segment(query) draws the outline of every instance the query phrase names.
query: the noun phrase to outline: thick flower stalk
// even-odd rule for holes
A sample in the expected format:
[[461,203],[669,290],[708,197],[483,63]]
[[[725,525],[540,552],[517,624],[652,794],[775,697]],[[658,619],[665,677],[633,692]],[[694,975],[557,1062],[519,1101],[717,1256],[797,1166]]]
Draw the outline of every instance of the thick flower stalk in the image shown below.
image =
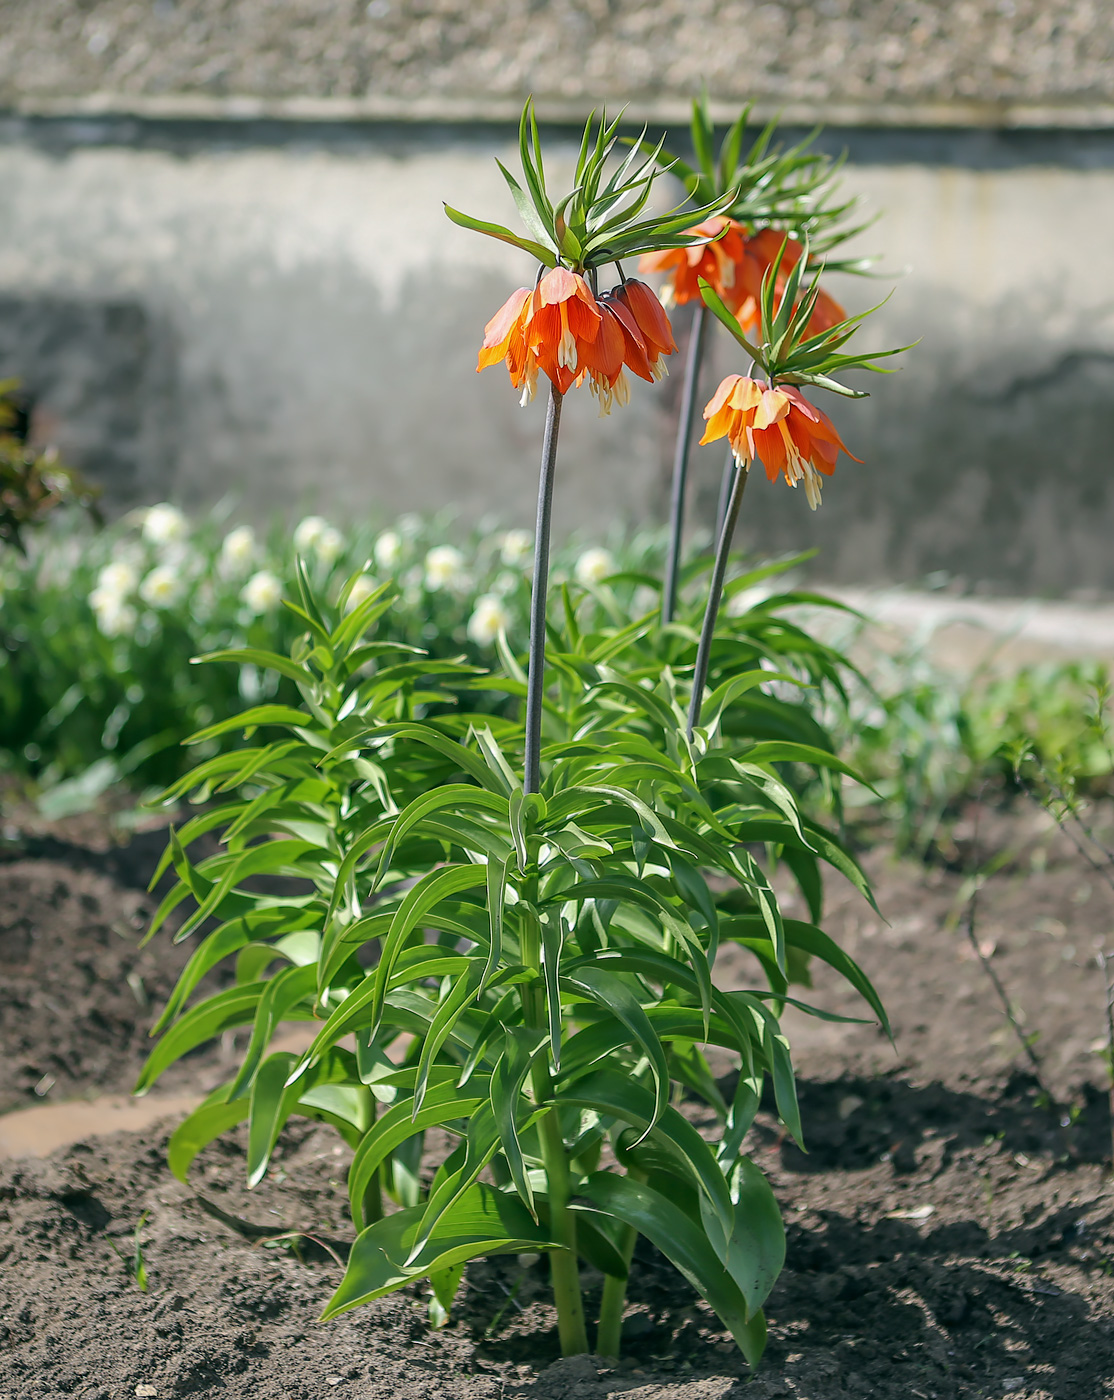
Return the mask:
[[[783,293],[787,275],[803,254],[802,238],[812,238],[816,252],[825,252],[857,230],[839,227],[854,201],[837,202],[832,198],[837,164],[810,147],[811,138],[787,150],[771,144],[775,124],[766,125],[744,157],[741,149],[751,106],[745,107],[715,153],[715,131],[704,99],[694,102],[691,129],[696,164],[691,166],[663,153],[661,157],[684,181],[694,203],[703,204],[730,192],[728,208],[694,223],[687,229],[694,241],[686,248],[672,248],[643,254],[638,270],[667,275],[662,297],[667,303],[696,305],[688,346],[674,457],[667,556],[662,609],[663,621],[673,620],[679,583],[689,459],[700,371],[706,347],[706,323],[700,289],[702,281],[712,287],[747,336],[758,333],[760,289],[775,261],[781,269],[776,290]],[[815,293],[808,332],[818,334],[845,319],[843,308],[824,291]],[[721,521],[729,494],[733,461],[728,458],[721,495]],[[856,270],[855,264],[841,264],[842,270]]]
[[751,462],[760,460],[771,482],[780,475],[794,488],[803,481],[810,508],[817,509],[821,496],[821,475],[832,475],[840,451],[851,457],[829,417],[803,396],[800,385],[814,385],[851,399],[865,397],[865,391],[851,389],[831,376],[850,368],[884,372],[875,361],[901,352],[840,353],[868,311],[816,331],[813,326],[819,294],[819,270],[806,288],[803,278],[809,261],[807,244],[786,269],[784,244],[764,275],[758,298],[760,344],[754,344],[746,337],[731,307],[706,279],[699,284],[704,305],[721,321],[766,378],[762,382],[751,375],[727,375],[703,411],[707,425],[702,444],[728,438],[729,489],[721,492],[721,513],[712,576],[695,665],[688,720],[690,742],[699,723],[715,628],[729,554]]
[[[586,125],[573,192],[554,206],[546,190],[538,129],[528,102],[520,126],[520,151],[525,189],[504,169],[503,173],[531,238],[446,208],[452,221],[530,252],[542,265],[534,288],[518,288],[486,326],[476,371],[503,362],[524,406],[533,398],[540,374],[550,382],[540,473],[530,616],[530,646],[527,672],[522,798],[541,794],[544,778],[541,761],[550,540],[560,421],[564,395],[585,382],[599,401],[601,414],[630,399],[625,370],[652,383],[664,374],[664,358],[676,349],[668,318],[648,287],[623,276],[620,258],[689,245],[695,237],[683,231],[691,216],[673,214],[641,221],[655,175],[660,146],[638,165],[638,145],[604,178],[617,138],[617,124]],[[570,1156],[557,1115],[544,1109],[539,1128],[549,1200],[549,1225],[557,1248],[551,1266],[561,1345],[565,1355],[588,1350],[578,1269],[577,1219],[570,1205]],[[524,877],[523,964],[540,978],[555,950],[544,952],[538,904],[538,852],[522,847],[519,864]],[[545,1020],[534,985],[523,986],[520,1017],[527,1032],[541,1031]],[[530,1071],[535,1103],[543,1107],[553,1094],[547,1062],[538,1059]],[[621,1314],[622,1297],[611,1292],[601,1330],[610,1337]],[[599,268],[615,263],[621,283],[599,294]],[[717,213],[716,201],[700,214]]]

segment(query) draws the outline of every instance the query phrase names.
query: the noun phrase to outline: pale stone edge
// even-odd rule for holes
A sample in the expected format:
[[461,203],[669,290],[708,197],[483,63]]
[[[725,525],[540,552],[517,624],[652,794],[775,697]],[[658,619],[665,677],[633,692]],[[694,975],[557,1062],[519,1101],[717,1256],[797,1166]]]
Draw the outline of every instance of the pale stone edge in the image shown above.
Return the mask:
[[[497,100],[445,97],[401,98],[388,96],[357,98],[290,97],[277,99],[249,96],[214,97],[194,94],[144,95],[101,92],[81,95],[24,98],[0,103],[0,114],[19,117],[128,117],[168,120],[290,120],[310,122],[488,123],[518,121],[521,105],[518,99]],[[780,105],[762,101],[754,104],[753,119],[764,122],[775,116],[785,124],[875,128],[1078,129],[1114,129],[1114,105],[974,103],[878,104],[788,102]],[[687,123],[692,109],[687,101],[669,99],[650,103],[631,102],[626,108],[626,120],[656,125]],[[540,98],[535,105],[540,120],[578,125],[588,116],[585,103]],[[710,112],[717,123],[732,121],[739,111],[739,105],[713,101]]]

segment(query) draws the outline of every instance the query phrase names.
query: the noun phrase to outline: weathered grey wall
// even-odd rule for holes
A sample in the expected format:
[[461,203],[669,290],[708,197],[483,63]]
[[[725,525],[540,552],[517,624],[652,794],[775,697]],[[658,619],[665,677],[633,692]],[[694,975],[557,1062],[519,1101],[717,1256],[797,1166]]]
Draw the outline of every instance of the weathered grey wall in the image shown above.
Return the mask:
[[[861,333],[864,344],[897,345],[920,339],[892,376],[859,380],[872,398],[853,403],[818,394],[863,465],[842,461],[814,516],[789,492],[772,488],[747,493],[750,538],[768,548],[819,547],[821,576],[846,582],[917,579],[938,571],[998,591],[1085,595],[1114,593],[1114,238],[1114,168],[1066,169],[1043,165],[990,169],[906,165],[854,167],[847,179],[883,217],[861,244],[884,249],[887,265],[907,268],[890,301]],[[843,281],[847,303],[858,309],[872,289]],[[704,461],[702,477],[707,498],[720,463]]]
[[[492,157],[509,155],[509,132],[497,127],[298,126],[11,119],[0,134],[0,373],[22,372],[63,449],[105,480],[118,505],[170,495],[194,506],[235,491],[255,514],[311,503],[323,510],[429,508],[450,500],[473,518],[493,512],[519,524],[532,519],[541,404],[522,412],[502,370],[473,373],[483,323],[531,268],[508,249],[448,225],[439,202],[514,216]],[[845,581],[914,578],[942,569],[1002,589],[1114,591],[1114,239],[1114,143],[1101,135],[1005,137],[948,133],[855,138],[846,180],[882,218],[861,242],[905,274],[867,336],[878,345],[924,338],[897,375],[873,381],[865,404],[827,403],[864,466],[843,462],[814,517],[799,494],[761,482],[748,494],[746,535],[767,549],[821,546],[820,574]],[[677,374],[664,391],[640,389],[631,408],[599,424],[587,393],[574,395],[567,415],[559,510],[562,525],[646,518],[661,508]],[[705,449],[694,467],[699,509],[710,512],[721,458]],[[887,286],[855,280],[833,289],[858,309]],[[719,343],[713,370],[735,368]]]

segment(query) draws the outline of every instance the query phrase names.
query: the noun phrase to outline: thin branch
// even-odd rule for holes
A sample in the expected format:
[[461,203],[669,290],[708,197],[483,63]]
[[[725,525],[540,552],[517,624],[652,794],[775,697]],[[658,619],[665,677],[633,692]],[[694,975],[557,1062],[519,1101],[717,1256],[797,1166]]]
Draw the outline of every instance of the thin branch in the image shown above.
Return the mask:
[[1008,1021],[1032,1067],[1037,1082],[1046,1099],[1051,1103],[1053,1099],[1044,1082],[1041,1062],[1017,1019],[1013,1005],[999,976],[980,946],[977,936],[978,899],[982,881],[978,875],[978,849],[979,820],[982,808],[982,790],[977,797],[972,844],[972,890],[967,907],[966,932],[972,948],[996,992]]

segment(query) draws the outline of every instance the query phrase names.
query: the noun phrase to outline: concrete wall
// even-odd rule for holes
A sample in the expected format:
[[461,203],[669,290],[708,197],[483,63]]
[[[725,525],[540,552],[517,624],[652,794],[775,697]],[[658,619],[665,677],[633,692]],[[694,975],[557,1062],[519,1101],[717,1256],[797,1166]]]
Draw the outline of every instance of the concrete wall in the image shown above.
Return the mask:
[[[513,155],[506,128],[96,121],[10,120],[0,129],[0,374],[22,373],[37,400],[40,429],[103,482],[117,507],[168,496],[194,507],[235,492],[246,515],[311,505],[326,513],[459,506],[465,516],[532,520],[542,403],[521,411],[502,370],[473,373],[483,323],[532,269],[511,250],[448,224],[441,199],[481,214],[514,216],[492,157]],[[904,138],[851,133],[847,184],[883,215],[861,242],[905,274],[865,337],[881,346],[924,337],[897,375],[871,381],[868,402],[826,402],[864,466],[843,462],[814,517],[800,494],[758,481],[748,496],[745,537],[767,550],[821,546],[819,576],[851,582],[917,578],[938,570],[1004,590],[1114,592],[1114,244],[1114,140],[1091,134],[1015,137],[919,132]],[[599,423],[588,394],[573,395],[567,410],[558,511],[561,526],[650,518],[662,508],[679,373],[661,390],[640,389],[629,409]],[[721,458],[708,448],[695,461],[696,518],[712,511]],[[832,289],[857,309],[890,285],[854,279]],[[737,367],[720,338],[708,376]]]

